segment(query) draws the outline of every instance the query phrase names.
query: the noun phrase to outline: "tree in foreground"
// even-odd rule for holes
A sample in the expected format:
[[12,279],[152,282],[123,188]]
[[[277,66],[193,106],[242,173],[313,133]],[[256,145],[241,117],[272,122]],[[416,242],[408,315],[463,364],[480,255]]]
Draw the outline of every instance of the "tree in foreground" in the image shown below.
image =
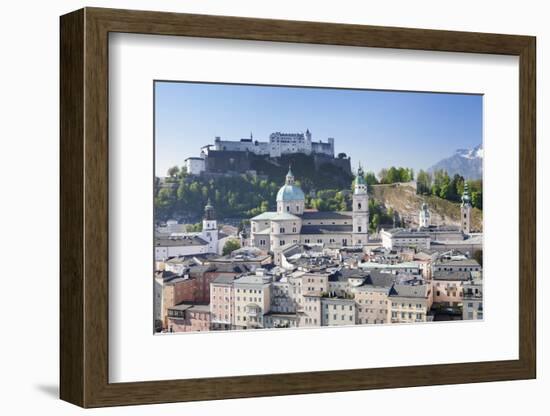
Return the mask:
[[228,255],[232,253],[234,251],[240,248],[240,244],[238,240],[234,239],[231,239],[226,242],[223,248],[223,250],[222,254],[224,255]]

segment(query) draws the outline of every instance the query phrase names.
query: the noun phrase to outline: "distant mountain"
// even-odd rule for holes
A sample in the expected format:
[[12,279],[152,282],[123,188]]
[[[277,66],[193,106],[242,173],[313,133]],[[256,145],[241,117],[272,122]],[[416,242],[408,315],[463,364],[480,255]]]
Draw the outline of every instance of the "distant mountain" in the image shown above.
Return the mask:
[[483,149],[481,144],[471,149],[457,149],[453,155],[438,162],[429,168],[428,171],[433,173],[434,171],[442,169],[446,171],[451,176],[458,174],[467,179],[482,179]]

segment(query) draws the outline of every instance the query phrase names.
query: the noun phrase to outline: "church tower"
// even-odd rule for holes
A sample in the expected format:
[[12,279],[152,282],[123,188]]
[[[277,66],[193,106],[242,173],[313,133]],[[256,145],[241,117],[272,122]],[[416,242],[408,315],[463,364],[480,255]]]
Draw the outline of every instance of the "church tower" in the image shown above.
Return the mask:
[[467,182],[464,185],[464,191],[462,196],[461,211],[461,227],[464,234],[469,234],[471,230],[471,211],[472,207]]
[[361,166],[359,167],[355,182],[353,197],[353,209],[352,213],[353,221],[352,245],[365,245],[368,241],[368,233],[369,219],[367,187]]
[[218,239],[217,220],[216,222],[214,209],[210,202],[210,199],[209,199],[204,211],[203,224],[201,236],[204,240],[208,242],[208,253],[217,253]]
[[423,203],[421,209],[419,213],[419,228],[428,228],[430,225],[430,213],[428,207],[426,203]]

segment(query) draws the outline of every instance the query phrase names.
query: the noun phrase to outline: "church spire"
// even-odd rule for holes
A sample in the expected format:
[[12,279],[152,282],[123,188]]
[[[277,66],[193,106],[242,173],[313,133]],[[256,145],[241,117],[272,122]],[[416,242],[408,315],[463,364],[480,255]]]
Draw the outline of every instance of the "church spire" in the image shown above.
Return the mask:
[[291,164],[289,164],[289,168],[288,172],[286,176],[286,182],[285,180],[286,185],[293,185],[295,179],[291,169]]
[[366,191],[366,182],[364,177],[364,173],[361,165],[359,162],[359,165],[357,173],[355,180],[355,191],[364,190]]
[[468,183],[465,183],[464,185],[464,189],[461,200],[462,202],[462,206],[469,205],[471,205],[471,199],[469,193]]
[[215,219],[215,214],[213,206],[212,206],[210,198],[208,198],[207,205],[205,206],[204,213],[204,220],[206,220],[210,221]]
[[468,185],[466,182],[464,185],[464,189],[461,200],[462,200],[461,207],[461,215],[462,229],[463,233],[468,234],[470,233],[471,223],[471,209],[472,211],[471,199],[469,193]]

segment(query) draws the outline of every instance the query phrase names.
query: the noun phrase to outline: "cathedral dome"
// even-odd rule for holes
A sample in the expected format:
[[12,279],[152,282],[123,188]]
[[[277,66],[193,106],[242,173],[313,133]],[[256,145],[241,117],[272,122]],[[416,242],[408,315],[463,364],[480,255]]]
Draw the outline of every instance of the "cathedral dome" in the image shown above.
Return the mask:
[[277,199],[276,197],[277,202],[288,201],[292,201],[305,200],[305,196],[302,190],[298,186],[294,185],[285,185],[280,188],[277,194]]
[[286,176],[286,183],[280,189],[277,194],[276,202],[295,201],[305,201],[305,196],[303,192],[299,186],[295,185],[294,176],[289,166],[289,170]]

